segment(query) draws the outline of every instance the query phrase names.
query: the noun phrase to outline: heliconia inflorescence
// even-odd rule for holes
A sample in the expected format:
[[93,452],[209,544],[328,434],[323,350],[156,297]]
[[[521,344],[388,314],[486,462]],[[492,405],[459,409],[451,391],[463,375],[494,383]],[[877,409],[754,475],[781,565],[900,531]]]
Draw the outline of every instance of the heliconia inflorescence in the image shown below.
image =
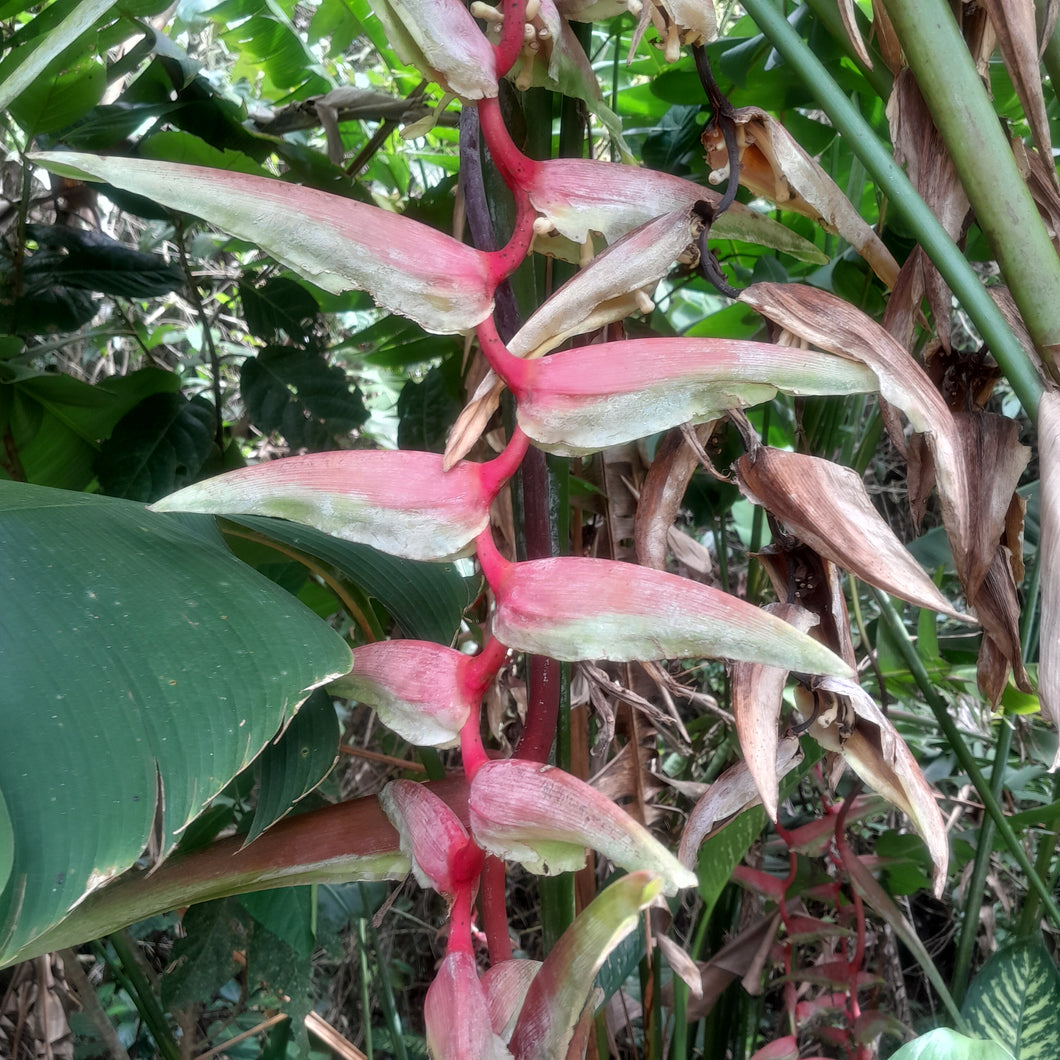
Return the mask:
[[[466,412],[447,455],[358,450],[289,457],[199,482],[154,505],[156,510],[265,515],[291,519],[400,557],[437,562],[475,553],[493,601],[490,629],[477,656],[424,641],[388,641],[357,646],[352,670],[331,689],[372,707],[392,731],[418,746],[460,746],[469,787],[466,814],[409,779],[389,784],[379,799],[419,882],[447,896],[451,915],[448,949],[425,1003],[428,1047],[437,1060],[578,1056],[592,1013],[591,985],[598,966],[656,896],[695,886],[694,851],[717,815],[761,797],[775,820],[777,776],[799,759],[798,741],[789,736],[777,761],[780,694],[788,672],[851,701],[862,722],[855,745],[834,747],[913,816],[941,867],[946,843],[927,787],[892,726],[868,707],[840,645],[821,642],[815,616],[799,607],[759,608],[717,589],[648,567],[580,556],[510,562],[494,544],[489,510],[532,444],[558,454],[587,453],[770,400],[775,396],[880,393],[903,409],[934,447],[948,521],[961,532],[968,525],[948,411],[936,396],[924,396],[922,374],[900,364],[888,336],[837,341],[810,318],[831,297],[758,284],[744,300],[829,352],[749,341],[673,338],[610,341],[544,356],[568,339],[619,321],[644,302],[674,261],[697,262],[705,215],[717,234],[768,242],[811,258],[816,248],[743,207],[715,219],[718,193],[668,175],[583,159],[533,161],[511,143],[498,98],[499,77],[523,78],[560,15],[582,16],[589,0],[531,7],[523,0],[472,10],[494,25],[492,44],[460,0],[381,0],[376,9],[398,54],[478,111],[488,151],[515,199],[515,232],[505,248],[488,254],[389,211],[263,178],[150,161],[69,154],[36,156],[53,169],[145,194],[173,208],[195,211],[233,234],[258,237],[263,215],[273,236],[260,243],[289,267],[329,290],[366,289],[379,304],[440,333],[477,333],[484,355],[514,397],[517,426],[504,452],[486,464],[464,460],[499,400],[500,382],[488,381]],[[737,663],[737,721],[748,745],[750,769],[701,808],[680,860],[612,800],[569,773],[518,757],[498,761],[482,744],[480,705],[510,649],[565,660],[722,659]],[[486,981],[480,977],[472,936],[473,905],[489,856],[518,861],[535,873],[580,869],[589,847],[631,873],[605,891],[577,918],[543,965],[497,958]],[[523,260],[534,237],[557,233],[588,248],[594,231],[611,243],[504,344],[492,317],[496,288]],[[644,28],[653,21],[670,60],[684,43],[702,43],[716,32],[710,0],[630,2]],[[886,586],[941,610],[949,607],[899,544],[887,542],[902,569]],[[772,465],[790,466],[796,458],[763,450],[757,469],[751,452],[741,463],[738,481],[747,494],[776,492]],[[818,550],[872,578],[873,559],[857,540],[830,547],[822,530]],[[795,529],[817,523],[811,496],[790,502],[781,514]],[[557,76],[553,61],[571,61],[566,38],[562,48],[548,49],[547,76]],[[511,948],[486,915],[491,955]],[[873,758],[863,730],[871,723],[885,745]],[[483,886],[483,903],[504,903],[503,887]],[[874,533],[870,505],[848,491]],[[750,735],[763,717],[770,731]]]

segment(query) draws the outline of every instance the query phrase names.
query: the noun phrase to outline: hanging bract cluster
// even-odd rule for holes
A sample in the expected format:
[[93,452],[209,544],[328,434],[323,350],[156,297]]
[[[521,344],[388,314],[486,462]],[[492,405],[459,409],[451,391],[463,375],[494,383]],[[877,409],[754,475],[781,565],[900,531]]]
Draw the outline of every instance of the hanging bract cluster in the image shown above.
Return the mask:
[[[386,726],[416,745],[459,746],[468,787],[464,815],[424,784],[393,781],[379,799],[399,835],[403,866],[451,904],[447,954],[425,1001],[428,1041],[437,1060],[582,1056],[595,1008],[592,979],[605,957],[656,898],[695,886],[695,851],[710,829],[759,798],[775,821],[779,778],[799,763],[798,743],[778,733],[783,688],[790,673],[799,681],[811,735],[907,814],[928,843],[940,889],[947,865],[945,830],[929,788],[899,734],[859,685],[836,566],[921,606],[969,620],[950,606],[876,513],[856,475],[824,461],[771,449],[750,438],[735,475],[743,493],[776,514],[797,538],[767,562],[781,604],[764,610],[708,586],[649,567],[575,555],[513,562],[496,546],[490,508],[532,445],[555,454],[584,455],[679,426],[712,421],[776,396],[880,394],[925,437],[951,539],[961,547],[972,533],[966,470],[954,417],[903,348],[867,318],[822,291],[758,283],[741,296],[793,339],[783,343],[674,338],[619,340],[551,352],[570,338],[614,324],[640,308],[676,260],[694,264],[708,251],[706,236],[724,234],[801,252],[798,237],[737,204],[720,213],[718,192],[669,176],[590,159],[534,162],[515,148],[502,115],[497,79],[514,70],[518,84],[576,84],[602,115],[603,105],[578,42],[558,29],[579,5],[504,0],[497,8],[474,7],[491,27],[487,37],[459,0],[383,1],[376,8],[398,53],[477,112],[484,142],[515,203],[515,228],[502,250],[479,250],[394,213],[264,178],[140,160],[60,153],[36,156],[53,171],[109,183],[199,215],[234,235],[252,238],[280,261],[327,290],[365,289],[381,305],[441,334],[475,333],[492,370],[456,425],[446,457],[414,452],[350,451],[286,458],[201,482],[158,502],[155,510],[281,516],[401,557],[436,561],[475,556],[492,597],[490,624],[477,657],[424,641],[389,641],[356,648],[353,669],[333,690],[373,706]],[[734,714],[747,765],[735,797],[696,808],[679,859],[628,814],[584,781],[545,763],[544,754],[501,759],[482,745],[481,702],[511,650],[564,660],[719,659],[732,664]],[[489,939],[493,966],[482,975],[471,940],[475,898],[504,907],[502,859],[548,875],[583,867],[587,846],[628,872],[587,907],[542,965],[512,960],[508,939]],[[582,243],[583,269],[504,342],[493,316],[497,286],[521,264],[538,238]],[[708,3],[699,3],[697,24],[683,24],[686,4],[646,5],[641,18],[656,23],[669,59],[713,30]],[[485,464],[466,460],[506,386],[514,398],[517,425],[501,454]],[[842,230],[892,282],[893,262],[851,210],[810,211]],[[814,593],[801,593],[788,566],[796,552],[820,574]],[[262,216],[298,216],[299,238],[284,224],[270,242]],[[815,204],[816,175],[800,156],[799,192]],[[607,239],[607,250],[592,258],[592,232]]]

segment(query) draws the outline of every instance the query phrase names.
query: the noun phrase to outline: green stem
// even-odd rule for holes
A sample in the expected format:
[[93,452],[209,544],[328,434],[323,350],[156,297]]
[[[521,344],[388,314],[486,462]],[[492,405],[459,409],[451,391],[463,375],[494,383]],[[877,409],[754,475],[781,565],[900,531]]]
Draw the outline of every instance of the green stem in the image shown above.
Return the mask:
[[[1001,313],[966,260],[879,139],[821,63],[770,0],[745,0],[744,7],[776,49],[811,88],[819,104],[903,217],[979,330],[1030,418],[1035,421],[1043,386],[1035,367]],[[997,117],[991,112],[990,122],[996,125]],[[1060,310],[1060,297],[1052,299]]]
[[179,1060],[180,1051],[172,1034],[165,1015],[155,995],[154,989],[141,969],[132,950],[125,932],[120,930],[107,937],[117,956],[117,966],[112,962],[108,962],[126,990],[154,1039],[159,1055],[166,1060]]
[[362,1020],[365,1033],[365,1054],[368,1060],[374,1060],[374,1047],[372,1029],[372,1016],[370,996],[370,975],[367,951],[367,941],[365,921],[361,918],[358,922],[358,930]]
[[[995,837],[995,824],[991,818],[985,817],[982,822],[971,876],[967,888],[963,917],[954,968],[951,980],[951,992],[957,1004],[961,1004],[970,978],[971,962],[980,921],[980,910]],[[990,788],[995,798],[1000,796],[1004,775],[1006,770],[1014,725],[1009,718],[1003,714],[1001,720],[1001,729],[995,750],[993,767],[990,779]]]
[[[1053,890],[1060,862],[1054,865],[1054,861],[1060,829],[1054,829],[1041,835],[1036,855],[1035,870],[1046,881],[1050,894]],[[1038,895],[1033,891],[1028,893],[1021,911],[1016,933],[1018,938],[1023,939],[1029,938],[1038,932],[1041,904]],[[1054,799],[1060,797],[1060,773],[1054,779],[1053,791]]]
[[878,590],[874,590],[884,621],[892,635],[904,661],[936,719],[950,747],[973,785],[1008,849],[1027,878],[1029,886],[1038,894],[1049,918],[1056,927],[1060,928],[1060,912],[1046,883],[1031,863],[992,789],[983,775],[949,714],[947,705],[935,687],[909,635],[888,596]]
[[[869,42],[869,32],[863,32],[863,38],[866,42],[868,53],[874,64],[871,69],[864,66],[862,60],[855,54],[846,32],[837,4],[832,0],[805,0],[807,5],[833,38],[840,44],[880,98],[885,99],[889,97],[893,83],[893,78],[874,42]],[[854,7],[859,29],[866,30],[871,29],[861,11]]]
[[408,1060],[401,1020],[397,1011],[393,990],[389,974],[389,966],[383,958],[377,933],[370,920],[364,922],[370,937],[376,963],[377,979],[380,984],[384,1015],[391,1039],[390,1051],[396,1060]]
[[970,54],[948,4],[941,0],[884,0],[912,70],[1002,272],[1044,363],[1055,373],[1055,357],[1060,351],[1060,262]]

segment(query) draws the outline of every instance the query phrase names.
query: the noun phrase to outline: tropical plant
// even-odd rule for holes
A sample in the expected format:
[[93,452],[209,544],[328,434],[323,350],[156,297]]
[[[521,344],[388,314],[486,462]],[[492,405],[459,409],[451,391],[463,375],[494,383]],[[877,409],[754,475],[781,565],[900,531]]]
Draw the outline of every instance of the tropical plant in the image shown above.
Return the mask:
[[[55,2],[39,9],[12,2],[0,78],[14,195],[2,282],[0,523],[13,570],[3,606],[6,745],[0,756],[0,943],[6,963],[60,950],[76,984],[79,946],[90,940],[162,1055],[192,1055],[205,1037],[236,1045],[265,1028],[272,1056],[329,1030],[311,1013],[313,944],[352,925],[359,938],[366,1050],[440,1057],[568,1057],[632,1050],[651,1056],[870,1057],[943,1020],[900,1056],[1052,1055],[1060,1038],[1060,983],[1040,926],[1060,927],[1051,866],[1057,812],[1038,769],[1023,777],[1020,814],[1000,802],[1019,711],[1059,718],[1055,492],[1060,202],[1038,39],[1051,72],[1054,11],[999,1],[957,23],[942,2],[803,5],[792,22],[767,0],[747,0],[744,14],[671,0],[625,8],[539,0],[322,3],[314,10],[241,0],[160,18],[159,6]],[[408,1038],[372,920],[383,899],[373,884],[407,876],[442,897],[445,944]],[[338,755],[337,702],[387,727],[366,753],[389,766],[388,784],[314,803]],[[130,339],[153,361],[171,332],[148,327],[154,299],[187,301],[173,372],[154,363],[97,384],[74,377],[79,356],[101,365]],[[952,861],[970,865],[951,969],[921,939],[910,893],[949,897]],[[996,930],[1006,943],[970,982],[986,878],[996,855],[1020,878],[1019,911]],[[154,917],[189,906],[157,999],[126,931],[170,931]],[[932,789],[956,768],[985,814],[955,843]],[[920,967],[923,1012],[893,1011],[876,984],[900,949]],[[1020,618],[1028,453],[1020,424],[1038,427],[1036,553]],[[879,513],[864,482],[905,462],[911,514]],[[639,965],[642,1011],[618,1036],[601,1007]],[[512,936],[517,891],[535,876],[536,962]],[[217,35],[235,57],[227,76],[205,77],[189,54]],[[662,787],[697,797],[673,855],[659,818],[678,803]],[[100,233],[100,194],[113,203],[146,250]],[[683,503],[713,532],[714,554],[674,526]],[[996,735],[952,709],[972,701],[1002,711]],[[413,367],[397,401],[398,437],[386,421],[388,378]],[[224,1008],[234,949],[246,964],[239,1006]],[[673,659],[707,661],[703,678],[681,685],[668,667]],[[397,123],[428,148],[381,150]],[[917,833],[880,828],[886,800]],[[243,100],[293,101],[244,121]],[[610,49],[610,100],[597,83],[600,49]],[[983,284],[978,258],[996,262],[1005,286]],[[1041,726],[1028,729],[1028,753],[1046,763]],[[192,270],[194,258],[221,263],[213,285]],[[891,597],[920,609],[913,636]],[[594,705],[596,740],[571,694]],[[1043,830],[1033,862],[1020,837]],[[240,447],[242,417],[260,437]]]

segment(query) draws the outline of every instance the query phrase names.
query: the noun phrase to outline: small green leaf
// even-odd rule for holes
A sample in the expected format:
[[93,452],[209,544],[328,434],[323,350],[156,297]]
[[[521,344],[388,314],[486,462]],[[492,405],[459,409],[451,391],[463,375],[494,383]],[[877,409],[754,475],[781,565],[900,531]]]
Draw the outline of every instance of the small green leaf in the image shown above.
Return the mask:
[[332,769],[338,756],[339,729],[337,717],[330,695],[318,688],[301,706],[288,726],[275,742],[269,744],[262,754],[259,766],[260,789],[258,801],[246,842],[250,843],[265,830],[290,812],[299,800],[317,787]]
[[764,810],[759,806],[755,806],[736,817],[705,842],[700,848],[697,869],[698,889],[705,905],[701,914],[704,919],[709,918],[714,906],[731,877],[733,870],[741,861],[764,827],[766,818]]
[[962,1009],[962,1014],[974,1032],[1003,1044],[1017,1060],[1053,1060],[1060,1055],[1060,974],[1039,937],[1030,941],[1016,943],[998,951],[980,971],[971,984]]
[[299,956],[308,957],[312,952],[315,942],[312,911],[312,888],[306,885],[253,892],[240,896],[239,901],[257,922],[283,941]]
[[86,114],[102,99],[107,83],[106,66],[96,55],[85,54],[72,65],[55,69],[55,64],[32,81],[10,105],[11,115],[29,137],[61,130]]
[[259,287],[244,278],[238,285],[248,331],[265,343],[279,343],[285,337],[295,344],[304,347],[317,346],[314,329],[320,310],[317,300],[305,286],[288,277],[272,277]]
[[369,418],[360,391],[350,388],[345,372],[339,366],[330,366],[319,353],[290,346],[269,345],[242,365],[240,389],[253,423],[265,433],[276,431],[282,434],[292,448],[318,451],[333,447],[336,437],[345,435],[361,426]]
[[214,446],[214,409],[200,396],[189,401],[181,394],[166,393],[152,395],[123,417],[101,449],[95,465],[103,491],[109,495],[145,502],[154,501],[195,480]]
[[229,898],[192,906],[183,917],[184,936],[175,941],[171,960],[161,979],[161,997],[163,1005],[170,1011],[201,1003],[214,995],[238,970],[233,954],[246,948],[246,913],[242,914],[241,900]]

